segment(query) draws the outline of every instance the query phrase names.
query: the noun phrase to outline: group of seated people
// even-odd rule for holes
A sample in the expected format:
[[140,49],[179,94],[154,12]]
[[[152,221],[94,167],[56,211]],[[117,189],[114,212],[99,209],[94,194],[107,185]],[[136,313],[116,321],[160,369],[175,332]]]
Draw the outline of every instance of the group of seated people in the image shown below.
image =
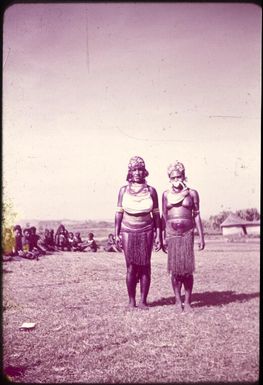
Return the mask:
[[94,238],[94,234],[89,232],[87,241],[82,241],[80,234],[80,232],[76,232],[75,234],[65,229],[64,225],[61,224],[58,228],[56,233],[55,235],[54,242],[56,249],[64,251],[64,250],[73,251],[84,251],[84,250],[88,251],[97,252],[98,246]]
[[[2,249],[3,255],[8,257],[17,256],[30,259],[38,259],[40,255],[44,255],[48,252],[61,251],[86,251],[97,252],[99,247],[94,238],[94,233],[88,233],[88,238],[85,242],[81,239],[80,232],[73,233],[68,231],[62,223],[58,228],[55,234],[53,229],[45,229],[44,233],[41,236],[36,233],[36,227],[33,226],[22,229],[20,225],[16,225],[12,228],[3,228],[2,245]],[[121,252],[121,249],[116,245],[114,235],[109,233],[107,244],[103,249],[108,252]]]
[[9,228],[4,228],[2,240],[2,247],[3,255],[11,257],[14,256],[18,256],[30,259],[38,259],[39,256],[46,254],[46,250],[41,247],[39,241],[40,237],[36,233],[36,227],[33,226],[29,228],[22,229],[20,225],[14,225],[13,229]]
[[38,259],[40,255],[44,255],[48,252],[61,251],[67,250],[68,251],[88,251],[97,252],[98,246],[94,238],[94,234],[89,232],[87,241],[82,241],[79,231],[75,233],[67,231],[64,225],[59,226],[55,234],[53,229],[45,229],[44,233],[41,236],[36,233],[36,227],[34,226],[22,229],[20,225],[16,225],[12,228],[4,228],[2,236],[2,251],[4,256],[18,256],[30,259]]

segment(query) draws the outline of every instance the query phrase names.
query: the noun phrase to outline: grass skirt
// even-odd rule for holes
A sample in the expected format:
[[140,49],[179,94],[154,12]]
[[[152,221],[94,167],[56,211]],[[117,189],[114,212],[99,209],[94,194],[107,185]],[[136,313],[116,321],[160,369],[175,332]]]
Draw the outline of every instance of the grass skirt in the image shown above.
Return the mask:
[[186,232],[181,235],[170,235],[167,240],[168,246],[168,265],[167,263],[168,272],[173,274],[180,275],[192,274],[195,269],[194,242],[194,232],[191,228],[191,230]]
[[123,224],[122,223],[121,233],[125,236],[125,240],[123,236],[123,242],[126,242],[126,248],[125,246],[126,251],[125,256],[127,265],[134,264],[142,266],[150,265],[151,256],[153,244],[153,236],[154,232],[153,225],[153,221],[149,224],[145,225],[140,228],[139,227],[135,228],[129,227]]
[[140,233],[142,234],[134,233],[129,233],[128,238],[128,250],[127,261],[128,263],[132,263],[138,265],[150,265],[151,250],[148,246],[147,237],[147,233]]

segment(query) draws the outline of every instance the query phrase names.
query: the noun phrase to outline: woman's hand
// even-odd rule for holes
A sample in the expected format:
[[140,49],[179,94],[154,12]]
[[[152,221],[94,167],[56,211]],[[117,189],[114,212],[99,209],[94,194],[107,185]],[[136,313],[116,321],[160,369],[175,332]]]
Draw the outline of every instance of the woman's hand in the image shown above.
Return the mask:
[[115,242],[118,249],[122,249],[122,241],[120,237],[121,236],[115,236]]
[[199,241],[201,242],[198,243],[198,246],[199,250],[203,250],[205,247],[205,243],[203,239]]
[[161,242],[160,238],[157,238],[154,243],[155,245],[155,251],[158,252],[161,248]]
[[167,253],[167,249],[168,247],[166,239],[164,237],[162,245],[162,250],[166,253]]

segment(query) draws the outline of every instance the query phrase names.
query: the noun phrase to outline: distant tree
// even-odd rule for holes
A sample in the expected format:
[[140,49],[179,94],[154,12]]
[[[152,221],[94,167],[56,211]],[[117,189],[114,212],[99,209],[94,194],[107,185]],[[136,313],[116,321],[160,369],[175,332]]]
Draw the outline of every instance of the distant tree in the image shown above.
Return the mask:
[[252,221],[259,220],[260,218],[260,214],[256,208],[247,208],[249,209],[238,210],[236,211],[236,215],[237,215],[241,218],[247,221]]
[[104,221],[99,221],[98,224],[99,227],[108,227],[112,224],[110,222]]
[[219,214],[211,216],[209,218],[210,225],[213,230],[220,230],[220,226],[227,217],[231,214],[234,214],[230,211],[223,211],[219,213]]
[[2,224],[3,228],[7,227],[11,227],[14,226],[15,219],[17,215],[14,210],[13,204],[8,200],[4,200],[6,201],[2,203]]
[[[234,213],[231,211],[223,211],[218,214],[210,216],[209,219],[210,228],[215,231],[219,231],[220,230],[220,226],[227,217],[231,214],[237,215],[239,217],[247,221],[252,221],[261,219],[260,218],[260,214],[256,208],[250,208],[248,209],[238,210]],[[206,225],[204,227],[208,225],[206,223]]]
[[202,219],[203,229],[204,227],[204,232],[207,233],[211,232],[212,227],[211,226],[211,222],[210,224],[209,220]]

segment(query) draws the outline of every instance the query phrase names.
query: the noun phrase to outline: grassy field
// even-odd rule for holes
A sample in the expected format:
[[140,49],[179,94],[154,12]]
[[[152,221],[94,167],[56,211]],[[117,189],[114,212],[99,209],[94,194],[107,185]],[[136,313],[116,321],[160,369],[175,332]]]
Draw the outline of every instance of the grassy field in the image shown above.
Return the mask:
[[[41,257],[39,261],[22,260],[3,263],[3,348],[5,373],[15,382],[38,383],[132,383],[229,382],[254,382],[258,380],[259,370],[259,243],[228,243],[211,241],[207,243],[205,251],[196,251],[196,269],[193,296],[193,313],[179,314],[174,313],[174,300],[169,277],[166,272],[166,254],[160,252],[152,254],[152,281],[148,299],[151,308],[147,311],[126,309],[127,300],[124,258],[122,254],[100,252],[96,253],[58,253]],[[19,330],[22,322],[36,322],[35,328],[30,331]]]

